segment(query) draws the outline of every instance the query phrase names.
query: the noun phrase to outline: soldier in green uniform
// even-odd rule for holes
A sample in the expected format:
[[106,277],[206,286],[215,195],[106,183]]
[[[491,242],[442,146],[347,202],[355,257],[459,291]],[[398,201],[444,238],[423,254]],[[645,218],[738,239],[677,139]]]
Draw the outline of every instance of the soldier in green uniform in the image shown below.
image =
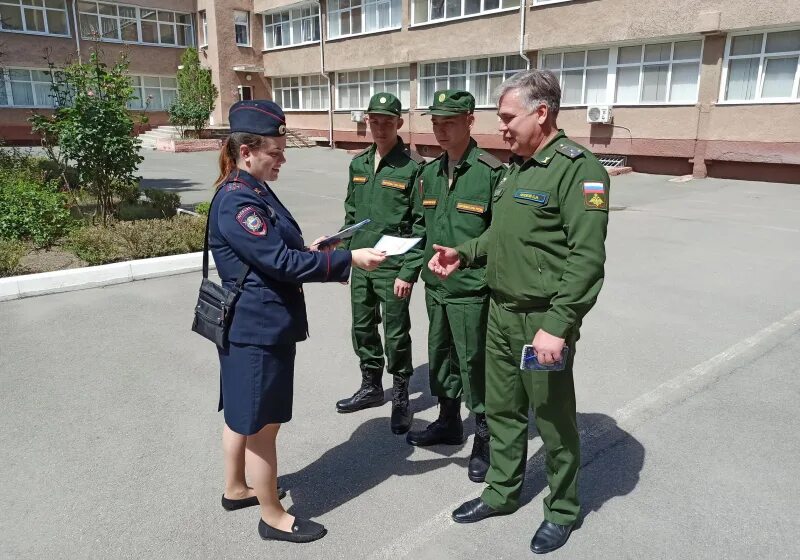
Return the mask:
[[[446,280],[441,280],[426,267],[422,272],[426,290],[426,305],[429,318],[428,353],[431,394],[439,398],[439,418],[421,431],[410,431],[406,440],[412,445],[461,444],[464,438],[460,409],[462,395],[468,409],[475,414],[476,424],[474,441],[468,469],[468,477],[475,482],[483,482],[489,465],[489,433],[485,417],[485,338],[489,299],[484,267],[479,267],[458,271]],[[430,114],[435,138],[444,151],[441,156],[423,166],[417,179],[414,236],[426,237],[424,260],[420,259],[420,266],[433,256],[433,244],[454,246],[480,235],[488,228],[491,220],[491,198],[506,169],[502,162],[480,148],[470,134],[474,121],[475,98],[468,92],[460,90],[444,90],[435,92],[433,102],[426,114]]]
[[[515,75],[501,85],[498,106],[500,129],[512,152],[524,160],[513,164],[493,194],[493,223],[484,235],[453,248],[437,246],[428,267],[443,278],[459,267],[468,267],[487,259],[487,280],[491,293],[487,335],[486,409],[491,436],[490,447],[491,462],[482,496],[463,504],[453,512],[454,521],[467,523],[516,511],[525,471],[529,408],[534,407],[537,427],[547,453],[545,462],[550,492],[544,501],[544,520],[530,542],[533,553],[547,553],[564,545],[580,515],[577,484],[580,459],[572,365],[582,319],[594,304],[603,283],[610,180],[604,168],[589,151],[568,139],[556,124],[561,96],[558,80],[551,72],[532,70]],[[551,364],[560,359],[565,343],[570,348],[563,371],[520,371],[520,357],[524,344],[532,344],[540,364]]]
[[[352,396],[336,402],[337,412],[347,413],[382,405],[384,401],[382,378],[385,361],[378,326],[383,317],[387,371],[393,376],[393,402],[391,420],[392,433],[400,434],[408,432],[412,419],[408,397],[408,383],[413,372],[410,330],[409,301],[413,284],[419,276],[419,261],[422,249],[418,247],[403,255],[388,257],[380,268],[370,272],[354,270],[351,274],[352,334],[354,349],[360,361],[362,380],[360,388]],[[341,245],[346,249],[373,247],[383,235],[408,237],[412,230],[414,180],[420,166],[425,160],[404,143],[396,132],[403,124],[400,101],[391,93],[377,93],[370,100],[367,111],[367,120],[374,142],[371,146],[355,156],[350,164],[344,228],[369,218],[370,223],[356,232],[354,236]]]

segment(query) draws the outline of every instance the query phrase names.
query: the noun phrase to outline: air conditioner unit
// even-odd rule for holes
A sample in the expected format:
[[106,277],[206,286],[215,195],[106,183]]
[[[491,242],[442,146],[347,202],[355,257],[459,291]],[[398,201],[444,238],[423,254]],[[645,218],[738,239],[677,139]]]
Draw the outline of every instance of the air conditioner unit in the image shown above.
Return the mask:
[[613,118],[611,106],[603,105],[591,105],[587,107],[587,122],[595,124],[608,124],[612,122]]
[[351,120],[353,122],[357,122],[359,123],[364,122],[364,111],[360,110],[354,110],[350,112]]

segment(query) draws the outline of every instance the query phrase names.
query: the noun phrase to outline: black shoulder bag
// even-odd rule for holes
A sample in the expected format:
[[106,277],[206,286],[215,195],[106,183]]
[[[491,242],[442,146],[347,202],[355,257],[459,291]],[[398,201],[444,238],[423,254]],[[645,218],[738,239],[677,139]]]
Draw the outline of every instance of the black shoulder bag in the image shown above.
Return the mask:
[[192,330],[215,343],[219,348],[226,348],[228,343],[228,335],[236,302],[240,296],[243,284],[250,271],[250,266],[245,263],[233,290],[229,290],[215,283],[208,279],[209,261],[209,227],[213,200],[219,192],[219,188],[211,202],[205,230],[203,257],[203,276],[194,315]]

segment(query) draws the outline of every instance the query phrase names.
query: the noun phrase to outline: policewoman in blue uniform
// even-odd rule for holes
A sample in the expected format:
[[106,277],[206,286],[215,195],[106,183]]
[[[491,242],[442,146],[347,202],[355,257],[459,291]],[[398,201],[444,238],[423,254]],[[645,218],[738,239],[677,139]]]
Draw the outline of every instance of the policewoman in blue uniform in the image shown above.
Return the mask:
[[[292,418],[293,382],[296,343],[307,338],[308,328],[302,284],[308,282],[347,281],[352,265],[369,271],[376,268],[386,257],[372,248],[349,251],[316,250],[317,239],[308,249],[305,245],[300,227],[266,182],[276,180],[285,158],[285,117],[281,108],[272,101],[240,101],[231,107],[229,115],[231,133],[221,150],[218,190],[209,212],[209,244],[223,285],[232,290],[241,275],[246,277],[234,311],[227,348],[219,350],[221,381],[220,410],[224,410],[223,446],[226,483],[221,505],[229,510],[260,505],[261,517],[257,530],[263,539],[296,542],[309,542],[323,537],[327,531],[321,524],[288,514],[280,504],[277,485],[276,439],[280,426]],[[253,487],[248,487],[245,478],[245,466]]]

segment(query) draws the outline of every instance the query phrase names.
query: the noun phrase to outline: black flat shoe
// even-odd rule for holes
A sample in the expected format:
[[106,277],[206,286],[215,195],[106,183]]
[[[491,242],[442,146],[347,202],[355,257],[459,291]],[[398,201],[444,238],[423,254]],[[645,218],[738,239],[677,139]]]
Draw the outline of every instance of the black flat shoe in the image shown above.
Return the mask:
[[545,554],[553,551],[563,546],[567,541],[570,535],[574,525],[561,525],[544,520],[536,532],[531,542],[530,548],[533,553],[538,554]]
[[[232,499],[226,498],[223,493],[221,501],[223,508],[227,511],[233,511],[259,505],[259,501],[257,496],[241,499]],[[277,491],[279,500],[280,500],[286,497],[286,491],[279,486],[278,486]]]
[[479,497],[464,503],[452,512],[452,519],[458,523],[472,523],[481,521],[489,517],[508,514],[511,512],[503,512],[496,510],[487,504]]
[[313,521],[299,518],[295,518],[291,532],[282,531],[272,527],[262,520],[259,521],[258,532],[262,539],[299,543],[308,543],[320,539],[326,535],[327,529],[322,525]]

